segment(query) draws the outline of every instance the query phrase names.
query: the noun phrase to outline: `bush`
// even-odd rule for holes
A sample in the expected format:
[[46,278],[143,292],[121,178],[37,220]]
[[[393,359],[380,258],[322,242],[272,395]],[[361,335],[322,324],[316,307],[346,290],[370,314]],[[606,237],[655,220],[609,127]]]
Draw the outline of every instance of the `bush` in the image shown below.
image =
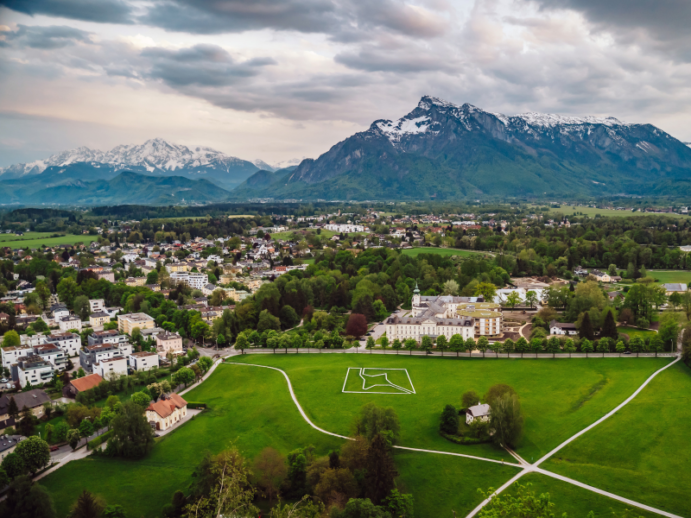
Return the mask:
[[648,329],[650,325],[649,321],[645,318],[644,317],[640,317],[636,322],[637,327],[644,329]]
[[448,434],[456,434],[458,431],[459,421],[458,417],[458,413],[455,407],[451,405],[446,405],[441,415],[440,428],[440,432]]
[[187,407],[190,409],[204,409],[208,408],[206,403],[196,402],[187,402]]
[[97,448],[102,444],[108,440],[113,434],[113,430],[110,430],[92,440],[87,443],[87,450],[93,450]]

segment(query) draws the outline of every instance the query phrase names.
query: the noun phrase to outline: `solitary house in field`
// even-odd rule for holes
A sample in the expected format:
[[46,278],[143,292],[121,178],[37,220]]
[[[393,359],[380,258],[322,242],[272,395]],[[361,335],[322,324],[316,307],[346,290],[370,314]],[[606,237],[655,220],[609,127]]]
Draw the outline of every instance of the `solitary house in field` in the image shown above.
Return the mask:
[[489,419],[490,409],[490,405],[486,404],[479,404],[471,407],[466,410],[466,423],[468,424],[472,423],[475,419],[479,419],[482,421],[486,421]]
[[166,430],[185,417],[187,413],[187,403],[182,397],[175,393],[173,393],[168,396],[162,395],[158,401],[150,404],[145,413],[146,418],[154,429],[159,430]]

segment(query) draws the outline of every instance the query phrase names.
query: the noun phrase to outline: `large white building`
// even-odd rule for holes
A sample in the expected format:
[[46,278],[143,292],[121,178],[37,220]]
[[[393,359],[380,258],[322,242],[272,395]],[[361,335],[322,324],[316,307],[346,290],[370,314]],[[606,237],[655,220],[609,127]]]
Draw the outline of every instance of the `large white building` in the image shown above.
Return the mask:
[[65,332],[63,333],[53,333],[45,337],[46,339],[46,343],[51,343],[57,346],[64,351],[67,356],[70,357],[77,356],[81,347],[81,341],[80,334]]
[[183,282],[190,286],[193,289],[197,289],[202,290],[208,283],[208,275],[203,273],[179,272],[174,272],[169,275],[172,282]]
[[108,380],[121,375],[128,375],[128,362],[126,358],[122,356],[118,356],[107,359],[104,359],[93,365],[93,374],[99,374],[103,379]]
[[80,318],[75,315],[71,315],[73,316],[68,316],[61,319],[58,323],[59,327],[61,331],[65,332],[69,331],[73,329],[78,331],[82,331],[82,322]]
[[413,297],[412,306],[412,317],[400,317],[395,315],[387,319],[385,323],[387,338],[391,341],[398,339],[402,341],[411,338],[420,342],[423,336],[429,336],[434,339],[443,334],[449,341],[453,335],[458,334],[465,340],[469,338],[474,338],[476,330],[475,320],[471,317],[456,315],[456,307],[460,304],[473,300],[466,297],[443,296],[439,297],[421,297],[419,288],[416,286]]
[[368,231],[369,229],[363,225],[345,224],[328,224],[323,227],[327,230],[333,231],[341,233],[362,232]]

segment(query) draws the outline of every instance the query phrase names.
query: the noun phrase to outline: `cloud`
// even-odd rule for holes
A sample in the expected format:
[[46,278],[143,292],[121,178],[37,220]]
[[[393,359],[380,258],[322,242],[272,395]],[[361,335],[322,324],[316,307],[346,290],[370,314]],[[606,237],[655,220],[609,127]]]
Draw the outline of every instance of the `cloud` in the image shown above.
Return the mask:
[[120,0],[0,0],[0,6],[4,6],[15,11],[30,15],[44,15],[78,20],[107,23],[132,24],[132,10],[128,4]]
[[17,31],[8,31],[2,33],[6,42],[11,42],[13,46],[47,50],[52,49],[58,49],[78,43],[91,43],[91,33],[71,27],[65,26],[31,26],[19,25]]
[[188,48],[174,50],[159,48],[148,48],[143,50],[140,56],[149,67],[148,71],[142,74],[149,78],[160,80],[174,88],[194,85],[208,87],[217,87],[231,85],[242,79],[257,75],[260,67],[276,64],[272,58],[257,58],[244,62],[238,62],[225,50],[219,46],[201,44]]

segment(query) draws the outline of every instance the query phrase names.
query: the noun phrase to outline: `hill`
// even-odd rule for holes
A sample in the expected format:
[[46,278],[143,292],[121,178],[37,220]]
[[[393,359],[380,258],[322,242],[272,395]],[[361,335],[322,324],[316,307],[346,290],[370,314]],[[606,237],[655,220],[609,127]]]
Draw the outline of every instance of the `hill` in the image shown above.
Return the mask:
[[[369,199],[457,199],[471,197],[523,197],[626,194],[691,194],[691,148],[658,128],[649,124],[628,124],[613,118],[577,117],[532,113],[513,116],[487,112],[469,104],[457,105],[425,95],[411,112],[396,121],[376,120],[367,131],[357,133],[336,145],[315,160],[306,158],[279,186],[276,182],[251,190],[256,196],[280,198]],[[232,195],[236,198],[247,194],[246,183]]]

